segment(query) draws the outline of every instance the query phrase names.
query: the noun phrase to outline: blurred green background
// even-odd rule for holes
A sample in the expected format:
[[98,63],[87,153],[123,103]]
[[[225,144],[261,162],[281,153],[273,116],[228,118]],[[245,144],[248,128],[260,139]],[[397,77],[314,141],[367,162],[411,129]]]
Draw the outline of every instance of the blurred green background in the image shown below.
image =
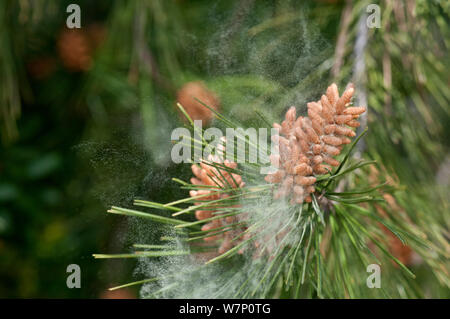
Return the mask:
[[[305,110],[305,102],[317,97],[333,80],[342,85],[355,78],[355,42],[365,36],[358,30],[358,20],[366,15],[367,1],[280,1],[170,0],[112,1],[0,0],[0,102],[2,143],[0,147],[0,298],[95,298],[138,297],[137,289],[127,290],[120,295],[106,294],[106,288],[129,281],[135,268],[134,261],[94,261],[91,254],[101,252],[115,253],[127,250],[131,242],[152,236],[148,225],[138,225],[135,220],[106,215],[105,210],[112,205],[130,206],[133,198],[141,196],[160,202],[186,195],[170,182],[170,177],[188,178],[189,167],[170,164],[170,131],[174,128],[185,124],[175,106],[176,101],[184,99],[188,113],[197,114],[196,104],[189,106],[190,96],[197,94],[211,100],[215,107],[246,125],[259,125],[253,109],[258,109],[270,120],[278,121],[289,106],[294,104]],[[448,71],[448,5],[437,1],[416,1],[413,20],[409,15],[411,1],[372,1],[382,6],[382,27],[365,34],[366,48],[361,59],[366,60],[364,85],[367,92],[372,133],[367,142],[370,156],[379,159],[407,185],[436,185],[435,175],[439,173],[440,189],[448,190],[449,84]],[[72,3],[80,4],[82,29],[70,30],[66,29],[66,7]],[[66,267],[73,263],[81,266],[82,289],[68,289]],[[198,83],[189,92],[180,88],[190,82]],[[210,113],[199,117],[212,126]]]

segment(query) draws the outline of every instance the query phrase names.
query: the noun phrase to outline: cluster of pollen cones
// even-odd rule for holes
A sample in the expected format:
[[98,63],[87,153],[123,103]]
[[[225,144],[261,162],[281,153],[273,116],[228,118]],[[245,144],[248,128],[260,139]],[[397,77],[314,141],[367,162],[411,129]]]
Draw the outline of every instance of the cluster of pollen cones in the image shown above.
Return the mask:
[[[315,190],[316,176],[328,173],[332,166],[338,166],[339,162],[333,157],[340,154],[343,145],[351,143],[350,138],[355,136],[355,132],[351,129],[360,126],[356,119],[365,111],[365,107],[359,106],[355,107],[349,106],[355,89],[351,83],[340,97],[336,84],[332,84],[318,102],[307,103],[308,117],[297,117],[295,107],[291,107],[287,112],[284,120],[280,125],[275,122],[274,127],[279,129],[280,134],[272,137],[278,141],[278,154],[272,154],[270,158],[273,166],[276,167],[276,171],[264,177],[266,181],[277,185],[274,195],[274,199],[285,198],[290,198],[292,204],[300,204],[311,201],[311,195]],[[199,166],[193,164],[192,169],[195,177],[191,179],[192,184],[201,185],[220,186],[226,188],[231,185],[236,188],[244,186],[241,176],[217,168],[202,162]],[[241,227],[205,238],[206,241],[222,241],[218,253],[222,253],[232,248],[238,241],[231,241],[246,228]],[[192,197],[202,195],[200,203],[230,196],[227,194],[206,188],[189,192]],[[214,220],[204,225],[202,230],[207,231],[233,224],[239,220],[236,216],[232,216]],[[196,210],[196,216],[198,220],[203,220],[214,216],[214,210]],[[208,158],[208,162],[222,163],[226,166],[232,168],[237,167],[237,163],[226,161],[221,161],[220,157],[212,156]]]
[[[218,163],[233,169],[237,167],[237,163],[226,160],[222,162],[221,157],[210,155],[208,161],[204,161],[197,165],[192,165],[192,171],[195,177],[191,178],[191,183],[195,185],[218,186],[222,188],[240,188],[245,186],[240,175],[228,172],[227,170],[212,166],[211,163]],[[212,236],[206,237],[204,241],[215,241],[222,240],[218,252],[221,254],[232,248],[237,242],[232,240],[242,232],[243,228],[234,228],[216,235],[213,229],[218,229],[218,232],[223,231],[223,228],[238,223],[240,219],[236,216],[228,216],[223,218],[215,219],[207,223],[202,226],[202,231],[211,231]],[[195,204],[201,204],[206,202],[225,198],[230,196],[229,194],[208,188],[210,189],[190,190],[190,196],[194,197],[199,196],[199,201]],[[206,207],[201,210],[196,210],[195,215],[198,220],[202,220],[213,217],[216,211],[211,207]]]
[[308,102],[308,117],[296,117],[295,107],[291,107],[287,112],[284,120],[280,125],[275,122],[274,127],[279,129],[280,134],[273,137],[278,143],[278,154],[272,154],[270,157],[272,165],[276,167],[276,172],[266,175],[265,180],[270,183],[279,184],[274,194],[275,199],[289,197],[292,203],[300,204],[304,202],[311,202],[311,195],[315,190],[316,176],[325,174],[331,171],[331,166],[339,166],[339,162],[333,157],[340,154],[343,145],[351,143],[350,138],[355,136],[355,132],[351,129],[361,125],[356,119],[365,111],[365,107],[359,106],[349,106],[355,89],[351,83],[340,97],[336,84],[332,84],[318,102]]

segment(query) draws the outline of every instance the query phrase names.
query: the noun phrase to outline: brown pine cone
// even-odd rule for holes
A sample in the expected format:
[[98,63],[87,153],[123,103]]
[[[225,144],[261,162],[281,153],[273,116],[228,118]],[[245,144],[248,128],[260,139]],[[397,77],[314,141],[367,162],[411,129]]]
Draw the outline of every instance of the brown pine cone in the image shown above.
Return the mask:
[[91,49],[88,38],[84,32],[84,31],[77,29],[64,29],[60,34],[58,39],[57,46],[60,57],[63,64],[68,70],[77,72],[78,71],[87,71],[91,66],[92,62],[91,53]]
[[[382,223],[378,223],[383,232],[386,236],[382,238],[388,246],[390,253],[404,264],[408,266],[412,264],[415,256],[415,253],[410,246],[406,245],[394,234],[386,227]],[[398,204],[395,198],[390,193],[385,193],[381,190],[378,191],[383,197],[386,202],[387,209],[388,209],[398,215],[405,216],[403,209]],[[369,182],[374,186],[381,184],[380,174],[380,170],[374,166],[370,166]],[[386,169],[382,166],[383,177],[390,186],[398,186],[396,176],[391,176],[387,174]],[[389,214],[379,205],[375,203],[375,207],[382,218],[389,220]],[[394,266],[398,267],[398,265],[393,261]],[[408,220],[406,221],[412,224],[412,221]]]
[[220,103],[219,99],[212,91],[208,90],[202,82],[187,82],[177,93],[177,101],[181,104],[188,114],[193,120],[202,120],[206,126],[213,118],[213,112],[196,100],[195,98],[201,101],[213,109],[218,110]]

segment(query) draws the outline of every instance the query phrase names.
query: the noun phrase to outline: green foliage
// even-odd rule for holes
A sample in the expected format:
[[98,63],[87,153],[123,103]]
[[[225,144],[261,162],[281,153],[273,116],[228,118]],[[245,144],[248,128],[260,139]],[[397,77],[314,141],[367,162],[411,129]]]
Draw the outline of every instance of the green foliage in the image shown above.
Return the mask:
[[[299,231],[289,236],[299,244],[279,251],[270,262],[249,261],[234,251],[205,267],[186,267],[194,262],[184,252],[211,249],[192,245],[207,236],[193,216],[192,198],[177,200],[195,187],[183,181],[190,177],[189,167],[172,165],[169,161],[171,128],[182,125],[176,105],[176,91],[188,81],[201,81],[220,98],[221,107],[213,126],[269,127],[292,103],[304,111],[308,101],[316,99],[332,80],[343,85],[355,78],[355,44],[362,37],[358,27],[369,1],[244,1],[80,0],[83,31],[91,25],[104,26],[107,36],[92,55],[93,65],[88,71],[74,72],[64,68],[57,44],[67,16],[65,9],[71,0],[0,1],[0,117],[2,141],[0,157],[0,296],[14,297],[96,297],[109,286],[128,281],[136,259],[95,262],[88,258],[93,251],[113,253],[129,249],[143,251],[152,258],[137,258],[140,269],[145,267],[143,260],[157,260],[157,266],[174,260],[174,272],[136,282],[144,285],[143,296],[168,296],[175,287],[205,284],[205,287],[222,286],[213,296],[226,296],[231,290],[238,296],[313,297],[447,297],[449,284],[448,245],[448,184],[438,185],[435,177],[448,156],[448,37],[449,7],[444,1],[370,1],[380,4],[382,28],[368,30],[364,53],[365,71],[358,83],[367,94],[369,132],[359,141],[356,152],[340,169],[320,180],[323,196],[301,210],[293,209],[286,223]],[[382,223],[423,258],[421,263],[410,266],[417,279],[411,281],[409,271],[392,263],[389,255],[367,243],[384,237],[378,225],[380,206],[390,217]],[[247,164],[235,171],[251,182],[251,191],[229,199],[229,204],[245,202],[252,206],[256,197],[271,191],[258,180],[258,167]],[[368,291],[362,279],[367,275],[361,261],[383,263],[383,280],[393,283],[382,291]],[[87,286],[78,292],[65,287],[65,267],[71,263],[80,263]],[[367,180],[370,173],[366,162],[377,161],[384,176],[399,177],[395,189],[389,184],[378,187]],[[386,192],[393,195],[401,210],[392,210],[387,204],[377,201]],[[38,78],[32,66],[35,61],[47,61],[51,67]],[[330,231],[337,240],[328,241],[328,253],[321,254],[318,248]],[[103,207],[114,205],[111,213],[148,218],[102,216]],[[333,201],[333,210],[323,210],[322,198]],[[153,257],[162,247],[175,256]],[[416,7],[412,16],[407,6],[414,2]],[[185,227],[171,227],[182,219]],[[207,282],[220,271],[214,283]],[[126,251],[127,257],[141,255]]]
[[[405,245],[410,245],[424,260],[431,271],[444,286],[449,286],[448,277],[443,269],[447,267],[446,239],[438,235],[438,241],[427,240],[420,228],[400,214],[386,217],[381,214],[375,202],[385,202],[381,194],[394,191],[384,183],[374,186],[370,184],[370,170],[364,169],[375,162],[361,160],[351,163],[349,155],[366,132],[365,130],[348,148],[342,158],[341,164],[334,171],[319,178],[317,186],[319,197],[314,196],[311,203],[296,205],[273,199],[272,191],[273,185],[264,183],[260,174],[245,174],[249,171],[258,172],[261,164],[241,163],[239,169],[232,169],[220,163],[205,163],[215,168],[222,176],[209,176],[217,180],[226,180],[221,172],[242,174],[247,185],[243,188],[237,188],[233,185],[197,185],[177,180],[185,190],[208,190],[217,194],[225,192],[228,196],[212,200],[209,193],[189,197],[165,204],[136,199],[135,205],[172,213],[172,218],[144,211],[113,207],[107,212],[121,215],[134,216],[173,226],[171,237],[163,236],[154,244],[135,244],[135,253],[110,255],[94,254],[94,258],[153,258],[164,258],[151,264],[154,269],[165,268],[155,272],[156,277],[146,279],[111,288],[112,290],[146,283],[147,288],[143,290],[143,297],[208,298],[313,298],[424,298],[427,292],[413,281],[417,276],[390,251],[389,242],[383,241],[382,225]],[[234,247],[221,254],[202,263],[197,254],[207,251],[216,252],[220,242],[204,247],[194,245],[207,237],[215,236],[244,226],[246,230],[234,237],[237,242]],[[367,266],[374,263],[382,266],[384,279],[382,289],[368,289],[365,283]],[[236,223],[208,230],[198,229],[200,225],[231,216],[242,216]],[[191,215],[198,210],[212,210],[214,216],[200,220],[182,219],[187,215]],[[231,120],[218,113],[217,117],[228,126],[236,127]],[[168,256],[189,255],[193,257],[171,261]],[[207,146],[200,138],[196,144]],[[183,268],[190,271],[180,273]],[[274,242],[276,247],[268,248]]]

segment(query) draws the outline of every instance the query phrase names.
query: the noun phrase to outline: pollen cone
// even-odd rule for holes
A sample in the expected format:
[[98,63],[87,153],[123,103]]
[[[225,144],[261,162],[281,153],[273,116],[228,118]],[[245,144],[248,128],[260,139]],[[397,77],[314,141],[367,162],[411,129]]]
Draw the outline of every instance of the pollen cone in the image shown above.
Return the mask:
[[[212,156],[198,165],[196,164],[192,165],[192,171],[195,177],[191,178],[191,184],[202,186],[219,186],[222,188],[239,188],[245,186],[240,175],[228,172],[226,169],[222,169],[209,165],[212,163],[217,163],[233,169],[237,167],[236,163],[225,160],[224,162],[217,156]],[[239,222],[238,216],[228,216],[213,220],[203,225],[201,231],[211,231],[211,236],[204,238],[205,241],[212,242],[221,242],[218,251],[221,254],[227,251],[240,242],[237,240],[232,240],[241,233],[244,229],[243,227],[235,227],[231,225]],[[204,189],[200,188],[197,190],[191,190],[189,195],[193,197],[200,196],[196,205],[204,204],[207,201],[212,201],[225,198],[231,196],[226,193],[211,189]],[[216,216],[216,211],[211,207],[204,207],[196,211],[195,215],[198,220],[202,220]]]
[[79,29],[64,29],[60,34],[57,43],[57,47],[60,58],[65,68],[73,72],[86,71],[90,69],[92,65],[92,50],[89,41],[89,39],[85,32]]
[[189,82],[182,86],[177,93],[177,101],[181,104],[188,114],[193,120],[202,120],[204,125],[207,125],[213,118],[213,112],[199,102],[200,101],[213,109],[218,110],[220,102],[218,98],[212,91],[208,90],[202,82]]
[[97,24],[93,24],[83,29],[63,29],[59,35],[57,42],[57,48],[59,56],[64,67],[71,72],[80,72],[87,71],[93,66],[93,57],[95,52],[103,43],[105,41],[107,32],[104,26]]

